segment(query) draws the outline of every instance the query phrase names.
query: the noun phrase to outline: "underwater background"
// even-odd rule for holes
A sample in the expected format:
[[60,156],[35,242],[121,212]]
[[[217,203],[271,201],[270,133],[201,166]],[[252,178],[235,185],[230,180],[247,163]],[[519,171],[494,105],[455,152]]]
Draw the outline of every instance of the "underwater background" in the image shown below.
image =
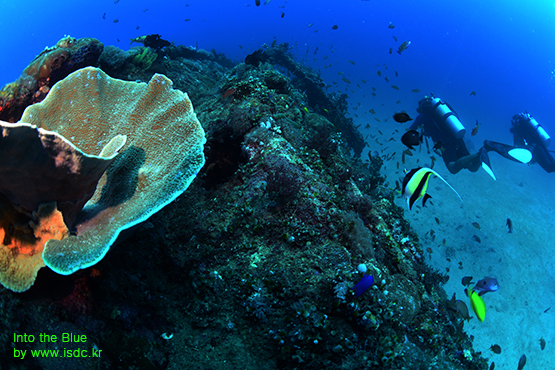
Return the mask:
[[[514,113],[524,110],[531,112],[543,126],[550,127],[552,115],[548,108],[553,99],[555,81],[553,77],[555,51],[551,47],[552,37],[555,32],[555,7],[552,1],[474,1],[449,3],[442,1],[347,1],[340,4],[334,1],[272,1],[266,5],[255,6],[254,1],[225,1],[187,2],[169,1],[147,2],[121,0],[90,2],[50,2],[48,7],[57,10],[46,17],[43,2],[35,1],[18,2],[2,1],[0,24],[8,33],[0,41],[0,46],[10,57],[2,59],[1,85],[14,80],[38,51],[67,34],[76,37],[94,37],[106,44],[129,49],[129,40],[138,36],[156,33],[178,45],[193,46],[223,53],[230,59],[239,61],[265,43],[269,44],[275,38],[279,43],[288,42],[293,48],[292,52],[312,67],[320,70],[327,84],[338,83],[329,90],[342,92],[347,87],[351,105],[361,101],[363,112],[375,106],[383,118],[393,109],[416,107],[421,94],[410,94],[411,89],[419,89],[424,94],[433,93],[446,99],[457,111],[466,125],[471,127],[476,118],[487,123],[480,130],[500,134],[499,141],[509,137],[505,129]],[[380,102],[371,99],[364,89],[346,85],[337,73],[341,72],[354,84],[363,79],[380,90]],[[395,92],[376,72],[386,63],[390,69],[399,71],[399,78],[390,80],[402,89]],[[409,50],[401,56],[396,53],[388,54],[390,46],[395,50],[405,39],[412,42]],[[398,100],[404,101],[401,107],[393,104]],[[474,97],[468,95],[473,90],[478,94]],[[22,27],[22,23],[35,26]],[[391,22],[395,29],[387,28]]]
[[[299,64],[316,70],[326,85],[326,93],[348,94],[346,115],[367,141],[360,157],[365,161],[376,152],[384,159],[379,175],[384,177],[379,186],[391,190],[404,175],[402,170],[430,164],[430,157],[422,147],[399,166],[400,153],[405,149],[399,139],[409,124],[395,123],[391,117],[395,112],[406,111],[414,119],[419,100],[430,94],[441,97],[454,108],[467,129],[467,145],[473,154],[486,139],[512,144],[511,116],[528,110],[547,131],[555,136],[554,110],[555,88],[555,2],[549,1],[328,1],[261,0],[259,7],[254,1],[77,1],[0,1],[0,27],[5,31],[0,41],[0,86],[12,82],[38,53],[68,34],[75,38],[90,37],[125,50],[141,45],[129,41],[142,35],[159,34],[170,43],[220,53],[237,65],[259,48],[288,42],[289,51]],[[441,160],[434,168],[460,193],[462,202],[439,180],[431,181],[432,204],[409,211],[401,194],[393,194],[393,203],[406,210],[402,213],[422,245],[425,264],[450,278],[442,282],[447,301],[455,292],[458,299],[465,299],[461,278],[471,275],[475,281],[491,275],[499,279],[500,289],[484,296],[489,314],[483,323],[474,318],[464,324],[464,330],[471,338],[472,348],[488,361],[460,363],[461,368],[488,369],[494,361],[496,369],[517,368],[522,353],[527,355],[527,369],[554,368],[555,316],[555,265],[553,234],[555,219],[553,176],[536,165],[517,164],[490,153],[496,182],[484,172],[449,174]],[[123,348],[139,347],[141,362],[122,361],[121,368],[179,368],[184,365],[175,359],[181,347],[196,346],[200,340],[185,340],[171,350],[173,355],[152,354],[156,340],[138,330]],[[134,300],[124,311],[121,302],[106,309],[111,320],[127,314],[131,323],[142,313]],[[211,286],[218,296],[225,286],[212,287],[220,279],[208,273],[214,261],[198,259],[196,274],[206,274],[202,284]],[[278,346],[280,360],[267,363],[278,368],[310,368],[307,357],[297,363],[282,353],[287,350]],[[194,207],[158,220],[164,229],[191,226],[181,219]],[[194,108],[201,107],[203,95],[219,99],[231,85],[222,89],[191,93]],[[410,368],[410,364],[358,362],[351,358],[354,368]],[[38,296],[19,303],[41,305],[63,298]],[[251,291],[273,289],[264,279],[264,284],[254,282],[245,294],[252,301]],[[213,220],[228,217],[227,212],[213,210],[202,212]],[[85,317],[66,319],[86,333]],[[178,251],[172,251],[176,266],[190,268]],[[102,341],[107,348],[125,340],[112,335]],[[507,233],[506,218],[514,220],[514,233]],[[306,312],[303,304],[289,303],[293,311]],[[396,52],[403,41],[410,41],[410,46],[400,54]],[[216,365],[232,347],[211,359]],[[478,134],[469,136],[477,120],[481,123]],[[499,355],[489,350],[495,343],[503,349]],[[235,331],[230,317],[225,333]],[[209,323],[196,324],[198,328],[212,330]],[[352,258],[352,271],[363,260]],[[240,366],[258,368],[255,360]],[[275,69],[294,80],[282,66]],[[28,368],[47,368],[55,365],[32,365]],[[132,325],[127,322],[121,326],[125,333]],[[540,347],[540,337],[548,343],[545,349]],[[123,283],[112,294],[125,291]],[[140,234],[143,241],[153,231]],[[170,325],[164,321],[161,325],[169,332]],[[166,317],[167,322],[178,322],[176,318]],[[215,349],[220,343],[216,340],[210,343]],[[228,273],[229,281],[239,277]],[[327,291],[333,297],[333,285]],[[149,344],[136,338],[148,338]],[[329,354],[336,346],[324,350]],[[248,309],[256,311],[256,303]],[[202,288],[195,288],[202,297]],[[444,368],[434,364],[430,368]]]

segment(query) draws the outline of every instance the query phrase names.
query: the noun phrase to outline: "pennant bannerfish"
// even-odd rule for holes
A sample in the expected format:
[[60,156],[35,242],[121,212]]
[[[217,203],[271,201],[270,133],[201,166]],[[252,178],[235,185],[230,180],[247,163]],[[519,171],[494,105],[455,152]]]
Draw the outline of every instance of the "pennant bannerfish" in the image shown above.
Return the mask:
[[413,204],[419,199],[423,197],[422,205],[425,206],[426,201],[432,196],[426,193],[429,179],[431,175],[435,175],[448,185],[457,195],[462,200],[458,192],[444,179],[436,172],[430,168],[422,167],[421,167],[410,170],[403,180],[402,191],[403,195],[407,198],[407,202],[409,209],[412,209]]

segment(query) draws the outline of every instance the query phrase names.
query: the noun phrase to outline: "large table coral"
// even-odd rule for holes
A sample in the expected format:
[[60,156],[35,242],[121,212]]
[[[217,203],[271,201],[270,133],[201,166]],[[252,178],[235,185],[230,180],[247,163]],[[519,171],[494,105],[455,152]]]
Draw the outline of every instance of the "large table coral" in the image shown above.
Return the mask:
[[[31,125],[2,123],[6,131],[24,128],[61,137],[62,149],[49,151],[52,140],[42,140],[43,147],[36,150],[52,154],[50,160],[41,161],[31,155],[17,157],[17,166],[8,166],[13,176],[18,179],[11,188],[9,181],[2,183],[0,209],[0,234],[3,238],[0,250],[0,282],[10,290],[25,291],[33,284],[37,271],[44,265],[35,257],[42,252],[43,263],[60,274],[70,274],[79,269],[94,265],[103,258],[121,231],[145,220],[185,191],[204,164],[203,148],[205,141],[204,131],[197,119],[187,94],[171,88],[172,82],[163,75],[155,75],[148,84],[112,79],[99,69],[86,68],[75,72],[54,86],[45,100],[26,109],[21,120]],[[109,161],[109,166],[104,174],[98,174],[97,165],[90,167],[82,165],[91,158],[100,162]],[[101,176],[94,194],[91,190],[91,180]],[[13,155],[1,156],[1,161],[16,161]],[[44,230],[49,224],[52,231],[52,238]],[[54,171],[62,169],[60,174],[53,175]],[[96,157],[85,153],[99,153]],[[25,142],[21,142],[21,147],[28,147]],[[39,212],[45,206],[49,211]],[[64,221],[60,224],[60,215]]]

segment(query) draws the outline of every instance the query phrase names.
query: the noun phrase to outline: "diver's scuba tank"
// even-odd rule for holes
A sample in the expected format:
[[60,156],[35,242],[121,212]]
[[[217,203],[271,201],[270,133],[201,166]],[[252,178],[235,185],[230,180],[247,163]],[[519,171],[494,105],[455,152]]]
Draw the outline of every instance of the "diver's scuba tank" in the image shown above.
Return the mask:
[[450,135],[456,139],[460,139],[464,137],[466,130],[464,126],[463,126],[455,112],[451,109],[449,105],[441,99],[434,96],[431,100],[431,110],[433,117],[434,121],[440,130],[445,133]]
[[538,123],[536,119],[532,117],[529,113],[521,113],[517,115],[520,125],[529,125],[529,128],[531,128],[530,132],[533,132],[534,137],[533,140],[535,142],[541,142],[546,149],[550,145],[551,139],[549,135],[542,126]]

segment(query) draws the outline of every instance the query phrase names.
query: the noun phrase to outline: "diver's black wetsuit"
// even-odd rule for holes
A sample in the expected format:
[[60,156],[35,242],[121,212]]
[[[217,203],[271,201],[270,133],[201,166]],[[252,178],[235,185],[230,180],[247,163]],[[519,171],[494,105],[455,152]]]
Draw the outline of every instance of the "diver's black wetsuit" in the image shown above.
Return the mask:
[[454,174],[458,172],[463,168],[466,168],[472,172],[476,172],[480,167],[481,162],[478,155],[472,160],[458,166],[453,166],[458,160],[471,155],[466,146],[463,139],[457,139],[439,129],[440,125],[434,122],[433,106],[430,98],[425,98],[419,102],[419,107],[417,110],[420,114],[413,123],[410,128],[415,130],[419,128],[423,128],[423,134],[431,138],[435,145],[439,150],[446,166],[450,172]]
[[548,150],[541,139],[536,128],[527,122],[529,115],[524,113],[521,113],[514,116],[512,120],[512,126],[510,130],[514,136],[514,144],[516,147],[525,148],[531,151],[533,156],[533,161],[537,162],[547,173],[555,172],[555,160],[552,155],[553,152]]
[[447,135],[438,129],[434,121],[430,117],[420,114],[415,120],[409,129],[414,129],[423,128],[423,134],[430,137],[434,143],[442,153],[442,157],[446,165],[470,154],[465,144],[463,139],[457,139]]

